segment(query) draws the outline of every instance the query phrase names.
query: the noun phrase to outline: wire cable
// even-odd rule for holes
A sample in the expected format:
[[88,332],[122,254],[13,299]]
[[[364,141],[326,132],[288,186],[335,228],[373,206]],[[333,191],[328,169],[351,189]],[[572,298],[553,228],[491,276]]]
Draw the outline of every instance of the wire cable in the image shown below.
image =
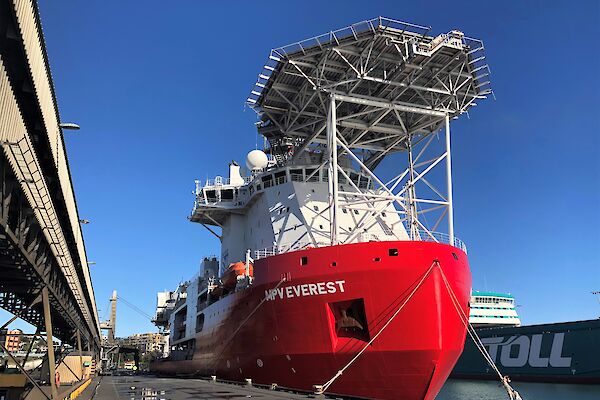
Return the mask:
[[128,301],[121,296],[118,296],[117,299],[122,301],[129,307],[135,311],[149,320],[152,321],[154,318],[132,303]]

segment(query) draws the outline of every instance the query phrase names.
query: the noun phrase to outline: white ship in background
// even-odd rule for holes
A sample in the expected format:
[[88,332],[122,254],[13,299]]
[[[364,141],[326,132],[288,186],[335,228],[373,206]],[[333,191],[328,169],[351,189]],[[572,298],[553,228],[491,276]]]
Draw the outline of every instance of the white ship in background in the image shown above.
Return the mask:
[[475,327],[508,326],[520,326],[521,323],[515,307],[515,300],[513,296],[509,294],[494,292],[485,292],[473,291],[471,296],[470,305],[470,312],[469,321]]

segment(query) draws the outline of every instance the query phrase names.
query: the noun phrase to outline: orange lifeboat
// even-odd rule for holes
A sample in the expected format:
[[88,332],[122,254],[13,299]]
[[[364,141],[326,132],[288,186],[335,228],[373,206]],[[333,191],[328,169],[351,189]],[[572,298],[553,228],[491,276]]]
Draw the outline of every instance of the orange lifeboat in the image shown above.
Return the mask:
[[[234,288],[237,282],[237,277],[242,276],[246,274],[246,264],[243,262],[237,262],[229,265],[229,266],[222,275],[221,280],[225,288],[230,289]],[[249,276],[253,278],[253,264],[249,262]]]

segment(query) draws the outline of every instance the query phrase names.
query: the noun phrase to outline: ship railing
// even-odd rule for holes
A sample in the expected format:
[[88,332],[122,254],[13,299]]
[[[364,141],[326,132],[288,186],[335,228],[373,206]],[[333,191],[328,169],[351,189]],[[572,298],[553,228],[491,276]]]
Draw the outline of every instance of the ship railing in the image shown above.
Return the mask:
[[296,182],[303,182],[304,180],[304,178],[302,174],[296,174],[292,173],[291,175],[290,173],[291,181]]
[[379,237],[377,235],[370,233],[362,233],[357,236],[358,242],[376,242],[380,241]]
[[450,237],[447,233],[439,232],[435,232],[422,230],[418,230],[418,236],[413,239],[416,240],[449,244],[460,249],[466,253],[467,253],[467,248],[465,243],[460,239],[455,236],[453,242],[451,241]]
[[397,31],[416,33],[420,35],[424,35],[428,33],[431,28],[397,20],[382,17],[378,17],[356,23],[344,28],[332,31],[278,48],[272,50],[271,58],[277,61],[282,57],[286,59],[289,55],[300,52],[305,53],[306,50],[316,46],[322,47],[333,44],[339,45],[342,40],[351,37],[357,38],[357,35],[369,31],[376,33],[378,28],[396,29]]
[[276,245],[272,247],[258,250],[254,250],[254,260],[280,254],[316,247],[321,247],[330,245],[330,243],[321,242],[305,241],[299,241],[301,242],[296,242]]
[[[256,250],[253,253],[255,260],[285,253],[312,248],[330,246],[331,242],[319,241],[315,242],[311,241],[301,241],[297,242],[276,245],[272,247]],[[467,253],[467,248],[464,242],[455,236],[453,243],[451,243],[450,237],[447,233],[418,230],[418,236],[411,240],[442,243],[451,245],[458,248]],[[371,233],[363,233],[357,236],[357,242],[377,242],[382,241],[379,236]]]
[[[219,186],[227,186],[231,185],[231,181],[230,178],[225,178],[218,176],[214,178],[216,179],[208,179],[206,180],[204,185],[201,185],[200,181],[196,181],[196,184],[197,188]],[[252,176],[246,176],[242,178],[244,182],[244,185],[249,184],[255,178]]]

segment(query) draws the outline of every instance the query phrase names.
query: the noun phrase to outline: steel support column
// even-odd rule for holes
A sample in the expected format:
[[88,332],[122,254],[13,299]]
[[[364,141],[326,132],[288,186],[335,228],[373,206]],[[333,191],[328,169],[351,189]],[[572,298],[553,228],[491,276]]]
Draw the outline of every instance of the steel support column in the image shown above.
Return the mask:
[[332,246],[338,244],[338,230],[339,230],[337,218],[338,212],[338,158],[337,149],[336,106],[335,96],[331,95],[330,98],[330,104],[327,122],[327,134],[328,138],[327,142],[329,158],[328,179],[330,203],[330,219],[331,241]]
[[82,350],[80,332],[78,328],[76,331],[78,349],[79,353],[79,358],[80,374],[79,379],[82,380],[83,378],[83,365]]
[[408,179],[406,194],[407,192],[407,223],[409,236],[411,240],[418,240],[419,238],[417,225],[415,219],[417,218],[415,180],[415,172],[413,156],[412,136],[409,132],[408,137],[407,144],[409,180]]
[[451,151],[450,121],[449,123],[450,118],[448,114],[446,114],[445,119],[445,131],[446,153],[446,167],[447,189],[448,213],[448,232],[451,246],[454,245],[454,231],[453,208],[452,182]]
[[51,396],[52,400],[58,400],[58,393],[55,378],[55,357],[54,353],[52,327],[50,303],[49,298],[47,286],[42,289],[42,295],[44,314],[45,325],[47,340],[47,345],[49,372],[49,378],[51,385]]

